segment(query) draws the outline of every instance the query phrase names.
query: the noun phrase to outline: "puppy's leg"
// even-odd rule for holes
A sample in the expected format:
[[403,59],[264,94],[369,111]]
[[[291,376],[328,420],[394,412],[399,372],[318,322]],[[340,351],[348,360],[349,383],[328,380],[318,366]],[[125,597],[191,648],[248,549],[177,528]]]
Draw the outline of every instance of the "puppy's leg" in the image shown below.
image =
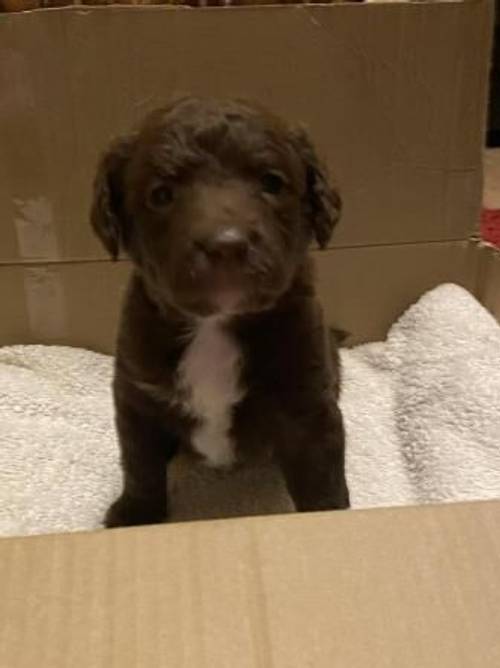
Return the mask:
[[307,417],[298,418],[289,416],[287,432],[276,446],[276,454],[287,484],[288,489],[297,510],[301,512],[349,508],[349,493],[345,476],[345,459],[344,446],[345,440],[342,416],[337,405],[319,407],[313,411],[308,411]]
[[110,507],[105,518],[105,526],[110,527],[158,523],[165,520],[167,516],[167,463],[176,453],[176,443],[157,415],[149,413],[145,414],[137,412],[132,406],[117,405],[117,417],[116,421],[120,444],[122,465],[124,478],[124,486],[122,494]]

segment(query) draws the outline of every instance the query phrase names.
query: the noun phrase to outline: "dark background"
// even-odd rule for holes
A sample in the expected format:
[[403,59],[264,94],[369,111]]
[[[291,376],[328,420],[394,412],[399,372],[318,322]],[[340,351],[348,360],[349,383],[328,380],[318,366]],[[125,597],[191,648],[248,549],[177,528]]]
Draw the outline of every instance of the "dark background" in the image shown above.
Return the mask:
[[500,147],[500,0],[496,0],[496,13],[493,57],[493,64],[491,76],[491,86],[490,95],[489,114],[488,133],[487,140],[488,146]]

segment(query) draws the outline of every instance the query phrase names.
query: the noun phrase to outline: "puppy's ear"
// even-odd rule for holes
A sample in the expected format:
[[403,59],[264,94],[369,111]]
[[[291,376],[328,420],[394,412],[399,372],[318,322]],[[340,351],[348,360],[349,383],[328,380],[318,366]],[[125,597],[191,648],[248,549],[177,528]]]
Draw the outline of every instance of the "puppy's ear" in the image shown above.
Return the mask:
[[341,198],[335,188],[330,184],[326,168],[321,164],[311,140],[303,128],[297,128],[293,134],[295,147],[305,166],[307,183],[306,200],[306,214],[310,221],[313,234],[320,248],[325,248],[330,240],[334,228],[340,217],[342,206]]
[[113,260],[116,260],[123,245],[124,219],[124,202],[123,175],[125,166],[132,152],[133,138],[123,138],[114,141],[99,162],[93,186],[93,199],[90,216],[91,223],[94,230]]

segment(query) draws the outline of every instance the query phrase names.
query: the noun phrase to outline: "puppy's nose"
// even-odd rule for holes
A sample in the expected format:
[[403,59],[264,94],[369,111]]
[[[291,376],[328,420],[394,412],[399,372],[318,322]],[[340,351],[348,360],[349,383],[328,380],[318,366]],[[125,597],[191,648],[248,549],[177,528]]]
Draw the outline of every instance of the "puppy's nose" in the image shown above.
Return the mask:
[[213,261],[221,260],[225,261],[244,260],[247,256],[249,248],[249,244],[248,239],[242,231],[233,227],[229,227],[221,230],[214,235],[198,243],[198,245]]

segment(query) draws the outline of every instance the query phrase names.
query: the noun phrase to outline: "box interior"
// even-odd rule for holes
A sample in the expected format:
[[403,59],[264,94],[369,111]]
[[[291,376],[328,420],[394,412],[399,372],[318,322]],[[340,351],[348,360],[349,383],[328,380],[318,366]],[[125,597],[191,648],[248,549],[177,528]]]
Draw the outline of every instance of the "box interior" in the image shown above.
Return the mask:
[[151,109],[185,93],[254,97],[292,121],[306,124],[340,189],[345,212],[329,250],[317,255],[320,294],[330,324],[351,332],[350,344],[383,338],[389,326],[413,300],[439,282],[454,281],[472,290],[496,313],[500,297],[494,280],[498,259],[471,240],[478,227],[482,187],[482,159],[492,26],[492,2],[471,2],[382,3],[197,9],[165,7],[77,7],[2,15],[0,25],[0,86],[11,93],[2,102],[0,173],[0,290],[7,314],[0,323],[0,343],[61,343],[112,353],[120,298],[129,268],[126,261],[113,265],[93,236],[88,220],[93,175],[98,157],[112,137],[126,133]]

